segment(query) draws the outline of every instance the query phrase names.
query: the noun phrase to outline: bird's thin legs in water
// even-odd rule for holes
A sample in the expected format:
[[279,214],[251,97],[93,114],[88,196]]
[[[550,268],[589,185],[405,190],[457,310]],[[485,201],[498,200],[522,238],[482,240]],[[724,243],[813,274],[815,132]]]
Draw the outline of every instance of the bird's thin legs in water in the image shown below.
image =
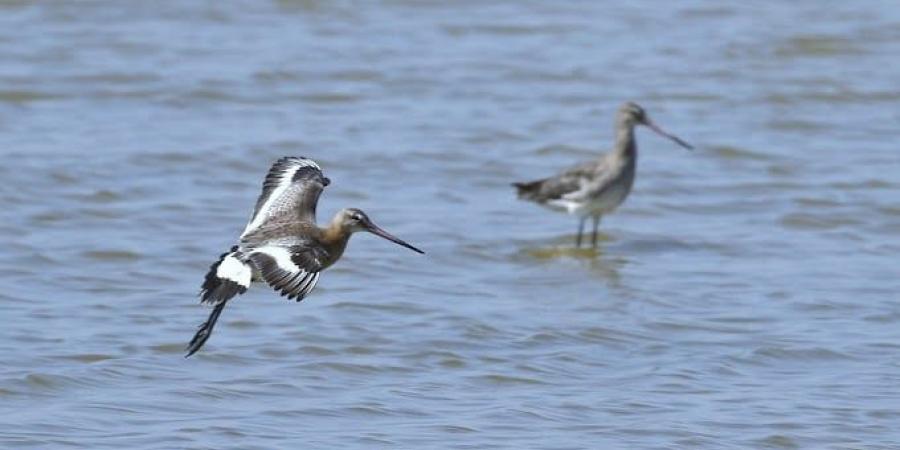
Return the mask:
[[593,222],[592,245],[595,249],[597,245],[598,232],[598,228],[600,221],[601,216],[599,215],[594,215],[593,217],[592,215]]
[[578,233],[576,239],[576,248],[580,248],[581,244],[584,226],[587,218],[586,216],[579,218],[579,226]]

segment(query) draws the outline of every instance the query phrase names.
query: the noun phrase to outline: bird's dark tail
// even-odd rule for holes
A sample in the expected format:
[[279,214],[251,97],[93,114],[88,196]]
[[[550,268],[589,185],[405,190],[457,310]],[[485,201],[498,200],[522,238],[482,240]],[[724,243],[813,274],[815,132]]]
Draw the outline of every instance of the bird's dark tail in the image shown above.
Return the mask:
[[250,285],[252,278],[252,268],[243,260],[238,246],[234,246],[227,252],[221,254],[218,260],[211,265],[203,283],[199,295],[202,303],[215,305],[206,322],[202,324],[188,345],[185,357],[189,357],[200,349],[209,338],[218,319],[228,300],[245,292]]
[[530,199],[536,194],[540,191],[541,184],[545,180],[536,180],[538,181],[526,182],[516,182],[511,184],[516,188],[518,198],[523,199]]
[[203,323],[189,343],[186,349],[187,353],[184,358],[189,357],[195,353],[204,345],[211,335],[214,327],[227,302],[222,302],[215,305],[207,321]]

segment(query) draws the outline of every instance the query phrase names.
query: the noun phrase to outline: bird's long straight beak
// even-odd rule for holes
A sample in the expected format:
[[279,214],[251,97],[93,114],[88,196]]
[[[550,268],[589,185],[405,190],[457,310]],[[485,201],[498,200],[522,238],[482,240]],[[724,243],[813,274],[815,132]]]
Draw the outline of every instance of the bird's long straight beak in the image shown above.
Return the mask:
[[414,251],[421,254],[425,252],[400,239],[392,235],[379,227],[370,221],[366,225],[367,230],[371,233],[405,247]]
[[648,119],[643,122],[646,126],[658,134],[671,140],[688,150],[693,150],[693,146],[692,146],[678,137],[667,132],[662,129],[654,123]]

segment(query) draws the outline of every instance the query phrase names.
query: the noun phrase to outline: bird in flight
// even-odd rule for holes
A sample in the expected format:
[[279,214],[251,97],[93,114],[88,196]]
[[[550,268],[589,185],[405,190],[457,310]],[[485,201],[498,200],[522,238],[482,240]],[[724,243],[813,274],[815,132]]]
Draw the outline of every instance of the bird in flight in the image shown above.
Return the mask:
[[324,188],[330,184],[330,180],[324,176],[318,164],[309,159],[301,157],[283,157],[274,163],[264,181],[262,191],[249,222],[240,236],[238,243],[211,265],[199,293],[201,303],[212,305],[213,309],[208,318],[199,328],[187,347],[185,357],[191,356],[205,344],[228,301],[247,291],[253,281],[263,281],[282,295],[299,302],[313,290],[317,283],[321,272],[333,264],[342,256],[352,233],[366,231],[420,253],[424,252],[380,228],[361,210],[352,208],[340,210],[326,227],[318,227],[315,216],[317,203]]

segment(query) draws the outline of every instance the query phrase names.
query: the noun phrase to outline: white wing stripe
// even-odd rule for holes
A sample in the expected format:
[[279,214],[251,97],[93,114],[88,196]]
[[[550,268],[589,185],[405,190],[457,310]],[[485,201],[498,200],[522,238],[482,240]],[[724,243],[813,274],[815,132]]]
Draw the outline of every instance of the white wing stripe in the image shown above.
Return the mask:
[[[268,284],[284,295],[300,300],[313,290],[317,283],[320,275],[318,272],[311,272],[296,265],[291,258],[292,254],[287,248],[272,245],[268,245],[256,249],[251,252],[249,257],[261,264],[260,268]],[[257,256],[266,255],[266,259],[253,258]]]
[[298,285],[308,277],[308,272],[295,264],[291,259],[291,254],[287,248],[269,245],[256,249],[255,252],[259,253],[263,253],[273,258],[277,266],[287,274],[282,279],[276,281],[281,282],[287,280],[291,280],[288,284],[289,286]]
[[241,235],[241,239],[249,232],[258,227],[263,223],[268,216],[270,207],[288,188],[291,185],[293,177],[297,170],[302,167],[312,167],[318,170],[322,170],[313,160],[296,158],[291,160],[292,164],[283,171],[278,179],[277,186],[271,193],[250,223],[248,223]]
[[284,172],[278,180],[278,185],[272,192],[251,222],[246,226],[241,236],[242,237],[252,230],[256,228],[263,223],[268,214],[268,210],[274,201],[282,195],[290,185],[290,181],[292,178],[298,167],[293,167],[292,169]]
[[290,273],[297,273],[300,269],[292,262],[290,252],[284,247],[273,246],[269,245],[270,246],[265,246],[255,250],[257,252],[264,253],[273,258],[280,269]]

